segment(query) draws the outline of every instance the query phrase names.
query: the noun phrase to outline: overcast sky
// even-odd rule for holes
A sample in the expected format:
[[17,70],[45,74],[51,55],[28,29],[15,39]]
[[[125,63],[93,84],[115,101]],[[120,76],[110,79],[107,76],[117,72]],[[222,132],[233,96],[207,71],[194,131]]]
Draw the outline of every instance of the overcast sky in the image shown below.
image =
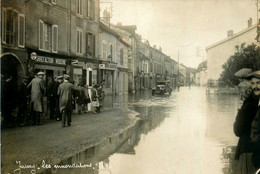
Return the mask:
[[205,61],[206,56],[205,47],[226,38],[227,34],[227,30],[232,30],[236,33],[246,28],[247,26],[247,20],[251,17],[255,25],[257,16],[256,4],[256,0],[103,0],[100,2],[112,2],[113,10],[111,22],[113,23],[122,22],[123,25],[137,25],[137,33],[141,34],[143,38],[149,40],[150,44],[153,45],[161,46],[164,53],[177,60],[178,49],[180,53],[180,62],[187,66],[196,67],[204,58],[197,56],[197,48],[201,49],[200,55],[204,56]]

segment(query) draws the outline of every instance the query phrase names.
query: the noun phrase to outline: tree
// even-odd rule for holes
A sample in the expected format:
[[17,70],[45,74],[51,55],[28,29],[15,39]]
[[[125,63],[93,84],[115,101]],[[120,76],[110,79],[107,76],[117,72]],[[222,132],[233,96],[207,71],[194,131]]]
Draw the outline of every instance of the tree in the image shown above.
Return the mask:
[[236,51],[227,61],[222,67],[224,71],[222,73],[219,79],[220,84],[227,86],[234,86],[238,85],[239,81],[240,80],[236,77],[234,75],[237,71],[243,68],[250,68],[254,71],[255,71],[260,69],[259,62],[260,64],[260,59],[259,55],[260,51],[260,48],[253,44],[246,46],[245,47],[245,43],[243,43],[239,46],[235,46]]

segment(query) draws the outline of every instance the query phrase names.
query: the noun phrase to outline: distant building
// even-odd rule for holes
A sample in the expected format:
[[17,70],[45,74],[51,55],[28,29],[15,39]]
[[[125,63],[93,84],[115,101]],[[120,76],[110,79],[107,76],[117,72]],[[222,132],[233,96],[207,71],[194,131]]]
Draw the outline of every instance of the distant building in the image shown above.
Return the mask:
[[195,77],[195,84],[199,86],[206,86],[207,84],[207,61],[204,61],[198,65],[197,71]]
[[256,25],[252,25],[252,19],[248,19],[248,28],[245,29],[235,34],[234,35],[232,30],[229,30],[227,34],[227,38],[211,45],[206,48],[207,54],[207,73],[208,81],[211,81],[212,83],[216,83],[220,76],[223,71],[222,66],[229,58],[231,56],[236,52],[235,47],[236,45],[240,45],[245,42],[247,46],[248,45],[256,42],[255,38],[256,38],[257,33],[257,29]]

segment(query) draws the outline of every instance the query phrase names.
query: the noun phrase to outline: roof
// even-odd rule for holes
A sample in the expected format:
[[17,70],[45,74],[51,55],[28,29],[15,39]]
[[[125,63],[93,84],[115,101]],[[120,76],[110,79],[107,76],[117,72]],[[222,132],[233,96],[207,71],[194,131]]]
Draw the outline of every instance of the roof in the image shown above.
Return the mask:
[[251,30],[256,28],[257,25],[256,24],[243,30],[237,33],[232,36],[217,42],[207,47],[206,46],[206,50],[208,50],[221,44],[230,40],[243,34]]
[[128,47],[132,46],[127,42],[125,41],[121,38],[119,38],[119,42],[120,40],[121,42],[122,43]]
[[106,25],[102,22],[100,20],[100,29],[105,31],[119,38],[120,38],[120,35],[118,33],[111,29]]

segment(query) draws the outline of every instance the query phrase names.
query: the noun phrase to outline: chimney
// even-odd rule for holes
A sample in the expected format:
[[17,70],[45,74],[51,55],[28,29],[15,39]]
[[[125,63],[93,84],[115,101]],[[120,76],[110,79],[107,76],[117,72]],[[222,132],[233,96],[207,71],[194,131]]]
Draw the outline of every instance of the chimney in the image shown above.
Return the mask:
[[227,37],[232,37],[233,35],[233,30],[228,30],[227,33]]
[[248,23],[248,28],[251,27],[252,27],[252,18],[249,18]]
[[162,47],[160,45],[159,50],[161,53],[162,51]]
[[110,23],[110,17],[111,19],[110,11],[107,10],[107,7],[103,12],[103,21],[107,22],[105,23]]
[[153,48],[156,49],[156,45],[153,45]]

